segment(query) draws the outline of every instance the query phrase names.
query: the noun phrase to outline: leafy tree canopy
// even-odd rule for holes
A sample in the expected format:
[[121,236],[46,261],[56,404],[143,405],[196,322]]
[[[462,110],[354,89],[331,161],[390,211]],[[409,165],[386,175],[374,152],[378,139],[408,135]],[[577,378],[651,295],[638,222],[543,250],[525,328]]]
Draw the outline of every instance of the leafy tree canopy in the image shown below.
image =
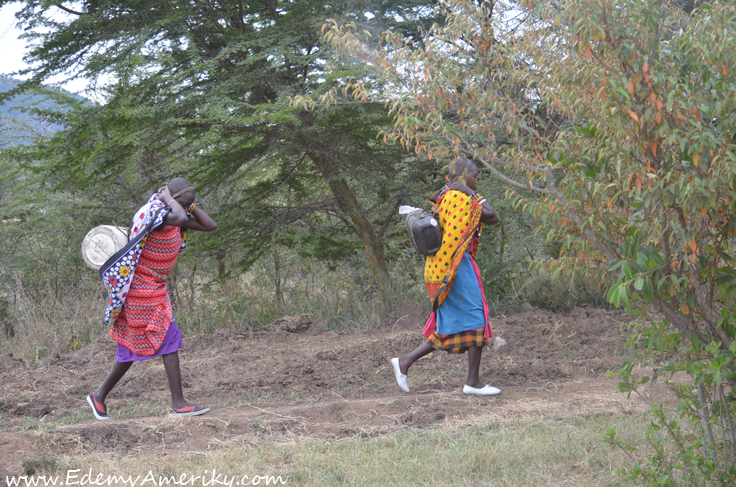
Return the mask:
[[[397,147],[384,146],[375,136],[391,122],[382,103],[345,104],[307,113],[290,105],[290,96],[323,92],[344,76],[367,77],[360,63],[336,57],[324,47],[320,29],[327,18],[342,18],[377,34],[387,28],[414,39],[436,19],[432,1],[411,0],[338,2],[267,0],[245,3],[232,0],[191,2],[89,1],[69,5],[27,0],[17,17],[36,45],[27,56],[34,66],[20,73],[32,77],[10,95],[46,82],[53,75],[66,72],[92,80],[92,89],[105,101],[76,109],[63,121],[68,129],[28,150],[13,152],[12,156],[29,164],[44,160],[44,173],[62,188],[83,188],[119,214],[127,210],[164,180],[175,174],[186,173],[217,210],[221,230],[209,242],[223,251],[247,248],[247,262],[266,250],[276,231],[287,227],[330,236],[306,240],[316,255],[333,253],[347,242],[363,246],[377,281],[385,290],[388,284],[383,240],[397,203],[412,197],[434,168],[430,165],[406,165],[414,156]],[[94,84],[105,77],[111,81],[105,86]]]

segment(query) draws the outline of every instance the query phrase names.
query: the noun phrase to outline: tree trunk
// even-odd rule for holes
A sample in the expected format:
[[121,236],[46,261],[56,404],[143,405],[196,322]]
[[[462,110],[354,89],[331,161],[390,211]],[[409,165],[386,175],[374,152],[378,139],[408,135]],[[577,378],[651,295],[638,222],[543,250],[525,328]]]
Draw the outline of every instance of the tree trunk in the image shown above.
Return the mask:
[[277,302],[282,308],[285,304],[281,284],[281,268],[279,252],[277,247],[274,247],[273,254],[272,254],[274,261],[275,270],[274,274],[275,290]]
[[314,163],[320,173],[327,181],[336,200],[339,209],[350,217],[356,232],[365,249],[370,264],[371,270],[379,289],[385,297],[390,296],[391,286],[390,279],[385,258],[383,245],[381,241],[376,235],[370,222],[365,215],[360,204],[345,179],[340,177],[336,165],[325,154],[306,153]]

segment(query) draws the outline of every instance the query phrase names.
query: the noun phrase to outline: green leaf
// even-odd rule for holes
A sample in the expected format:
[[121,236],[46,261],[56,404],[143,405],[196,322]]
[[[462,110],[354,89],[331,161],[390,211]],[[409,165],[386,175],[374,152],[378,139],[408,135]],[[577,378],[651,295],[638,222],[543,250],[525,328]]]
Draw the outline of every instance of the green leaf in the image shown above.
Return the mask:
[[638,276],[635,281],[634,285],[635,289],[640,291],[643,289],[644,283],[644,279],[642,276]]
[[618,291],[621,287],[621,283],[617,282],[610,288],[608,293],[607,296],[607,300],[610,304],[614,302],[614,296],[618,296]]
[[645,300],[649,303],[652,303],[654,300],[654,290],[653,285],[650,279],[646,278],[644,283],[643,296]]
[[620,298],[624,305],[625,310],[629,313],[631,313],[631,308],[626,288],[622,287],[621,286],[620,293]]
[[608,266],[608,272],[612,272],[616,270],[622,266],[626,261],[622,259],[618,259],[614,261]]

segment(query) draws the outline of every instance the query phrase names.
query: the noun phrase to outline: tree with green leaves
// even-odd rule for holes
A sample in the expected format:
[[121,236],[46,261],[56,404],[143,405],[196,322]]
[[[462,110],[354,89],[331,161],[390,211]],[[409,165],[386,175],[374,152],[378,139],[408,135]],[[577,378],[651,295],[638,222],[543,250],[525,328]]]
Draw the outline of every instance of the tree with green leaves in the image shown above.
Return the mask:
[[362,246],[378,286],[385,292],[390,288],[383,237],[397,205],[414,193],[415,182],[427,177],[435,168],[406,163],[416,156],[378,142],[376,135],[391,122],[382,103],[346,104],[308,113],[291,106],[290,97],[323,92],[344,76],[366,76],[362,66],[348,58],[340,59],[324,48],[320,28],[329,17],[351,20],[376,33],[386,28],[414,37],[434,20],[431,1],[412,0],[335,2],[264,0],[253,2],[211,0],[157,3],[123,0],[82,2],[78,5],[27,0],[16,17],[35,43],[26,58],[33,66],[20,73],[31,78],[8,96],[28,90],[63,72],[89,80],[98,103],[91,103],[69,114],[63,121],[66,129],[28,150],[15,150],[12,157],[30,164],[41,160],[45,176],[62,188],[80,188],[122,210],[174,173],[186,173],[217,208],[222,237],[215,243],[221,251],[245,250],[244,262],[252,261],[268,249],[271,241],[298,223],[324,236],[312,252],[335,253],[345,244]]
[[[327,38],[336,47],[373,66],[385,84],[381,96],[390,103],[395,125],[387,136],[434,159],[456,153],[476,158],[491,175],[508,185],[509,196],[543,221],[550,237],[565,242],[559,256],[545,264],[571,272],[593,274],[611,283],[608,300],[636,315],[636,328],[629,341],[631,359],[623,365],[621,389],[630,393],[654,379],[667,382],[679,371],[690,375],[690,383],[670,387],[680,402],[675,411],[653,406],[654,422],[647,436],[655,454],[644,458],[632,447],[620,444],[612,430],[605,439],[629,455],[633,464],[622,472],[646,485],[727,485],[736,481],[736,239],[736,138],[736,80],[736,8],[732,2],[607,1],[575,0],[564,2],[469,2],[450,0],[440,3],[447,13],[447,22],[432,29],[419,48],[392,31],[383,35],[383,49],[373,51],[353,24],[328,23]],[[370,97],[372,87],[352,81],[318,99],[298,99],[301,107],[325,106],[343,96]],[[635,365],[654,367],[651,373],[636,377]],[[691,423],[696,435],[686,435],[680,419]]]

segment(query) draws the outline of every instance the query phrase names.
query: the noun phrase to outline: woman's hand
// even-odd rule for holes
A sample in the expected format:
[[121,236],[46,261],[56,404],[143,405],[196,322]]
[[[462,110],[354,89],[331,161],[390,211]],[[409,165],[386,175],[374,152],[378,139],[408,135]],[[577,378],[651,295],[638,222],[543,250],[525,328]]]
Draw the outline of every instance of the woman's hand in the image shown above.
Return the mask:
[[162,187],[158,192],[160,200],[168,205],[174,199],[171,194],[167,184],[166,186]]
[[453,182],[448,185],[448,189],[451,190],[459,191],[469,196],[472,196],[475,192],[466,185],[459,181],[454,181],[456,182]]
[[187,213],[187,209],[183,208],[179,202],[173,197],[168,187],[167,185],[159,190],[159,199],[170,207],[170,211],[163,221],[165,225],[177,226],[193,230],[210,232],[216,230],[217,226],[216,222],[205,212],[200,207],[196,206],[191,213]]
[[203,210],[198,206],[188,215],[189,221],[183,227],[193,230],[210,232],[217,229],[217,223]]
[[186,211],[172,195],[167,185],[165,187],[160,190],[159,195],[160,201],[169,206],[170,210],[164,219],[164,225],[178,226],[181,227],[186,226],[189,221],[189,218]]

